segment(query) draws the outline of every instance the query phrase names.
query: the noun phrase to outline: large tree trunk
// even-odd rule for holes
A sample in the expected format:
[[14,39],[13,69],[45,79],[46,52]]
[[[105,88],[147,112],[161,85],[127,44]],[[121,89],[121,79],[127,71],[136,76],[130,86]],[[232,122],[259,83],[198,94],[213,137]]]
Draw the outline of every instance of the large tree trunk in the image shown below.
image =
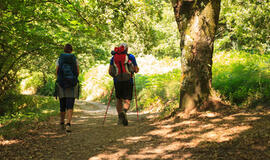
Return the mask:
[[212,61],[213,51],[215,32],[217,27],[219,16],[220,8],[220,4],[221,0],[172,0],[172,4],[174,9],[175,17],[181,37],[180,47],[181,49],[181,68],[182,72],[179,108],[184,108],[186,113],[190,113],[208,105],[211,87],[212,73]]

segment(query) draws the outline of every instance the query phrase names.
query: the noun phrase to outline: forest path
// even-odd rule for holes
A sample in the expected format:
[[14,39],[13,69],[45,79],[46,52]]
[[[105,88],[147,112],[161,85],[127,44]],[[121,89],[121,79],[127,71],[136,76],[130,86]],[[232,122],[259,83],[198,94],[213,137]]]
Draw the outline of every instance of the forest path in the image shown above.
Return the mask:
[[209,112],[201,113],[194,117],[183,119],[171,119],[160,121],[153,120],[154,114],[140,114],[140,119],[138,122],[136,113],[128,113],[129,126],[117,125],[117,115],[114,107],[110,107],[105,124],[106,125],[102,125],[106,108],[105,105],[90,103],[83,101],[77,101],[72,124],[72,132],[69,136],[59,127],[59,117],[52,117],[49,121],[34,126],[19,137],[13,139],[2,141],[0,147],[0,159],[37,159],[74,160],[117,159],[227,159],[270,159],[270,110],[263,110],[254,112],[234,111],[219,113]]

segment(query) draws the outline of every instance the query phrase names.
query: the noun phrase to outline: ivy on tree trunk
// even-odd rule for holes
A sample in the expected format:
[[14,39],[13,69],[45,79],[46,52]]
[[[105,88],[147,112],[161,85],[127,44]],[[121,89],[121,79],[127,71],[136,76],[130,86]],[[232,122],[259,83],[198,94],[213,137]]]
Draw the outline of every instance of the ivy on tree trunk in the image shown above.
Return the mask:
[[221,0],[172,0],[173,10],[174,8],[175,18],[177,23],[181,38],[180,44],[181,54],[181,66],[182,74],[181,78],[180,97],[179,108],[184,108],[186,113],[191,113],[208,106],[209,99],[211,87],[212,73],[212,61],[214,41],[215,34],[217,27],[219,17],[220,9],[220,4]]

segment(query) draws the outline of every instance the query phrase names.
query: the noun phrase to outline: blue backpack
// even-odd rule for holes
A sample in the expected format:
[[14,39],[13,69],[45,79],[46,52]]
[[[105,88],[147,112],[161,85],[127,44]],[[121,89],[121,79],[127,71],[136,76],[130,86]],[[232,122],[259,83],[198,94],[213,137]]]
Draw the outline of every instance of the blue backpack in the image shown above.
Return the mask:
[[77,68],[76,59],[75,55],[71,54],[64,53],[60,55],[59,60],[59,66],[57,74],[57,81],[62,88],[72,88],[76,86],[78,82],[78,73]]

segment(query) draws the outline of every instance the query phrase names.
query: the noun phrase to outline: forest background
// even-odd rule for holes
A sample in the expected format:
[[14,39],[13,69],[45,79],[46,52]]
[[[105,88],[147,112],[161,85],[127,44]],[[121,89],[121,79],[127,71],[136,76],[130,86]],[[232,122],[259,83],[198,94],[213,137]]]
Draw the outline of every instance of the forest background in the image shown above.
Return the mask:
[[[150,1],[130,0],[113,1],[109,0],[96,1],[76,0],[34,0],[0,1],[0,85],[0,123],[3,124],[9,120],[16,121],[32,119],[41,119],[58,113],[58,103],[53,96],[55,81],[55,61],[63,50],[63,46],[69,42],[74,48],[74,53],[79,60],[81,73],[79,78],[81,86],[81,99],[107,103],[112,85],[112,79],[107,73],[111,50],[120,43],[125,42],[129,44],[129,52],[136,56],[140,71],[136,76],[136,87],[139,110],[158,111],[164,116],[168,115],[178,106],[181,74],[180,65],[180,41],[172,7],[170,1],[154,0]],[[262,104],[269,104],[270,86],[269,60],[270,46],[270,37],[269,33],[270,27],[270,2],[266,0],[254,0],[250,1],[240,0],[222,0],[220,18],[216,36],[213,63],[213,93],[217,98],[238,108],[254,108]]]

